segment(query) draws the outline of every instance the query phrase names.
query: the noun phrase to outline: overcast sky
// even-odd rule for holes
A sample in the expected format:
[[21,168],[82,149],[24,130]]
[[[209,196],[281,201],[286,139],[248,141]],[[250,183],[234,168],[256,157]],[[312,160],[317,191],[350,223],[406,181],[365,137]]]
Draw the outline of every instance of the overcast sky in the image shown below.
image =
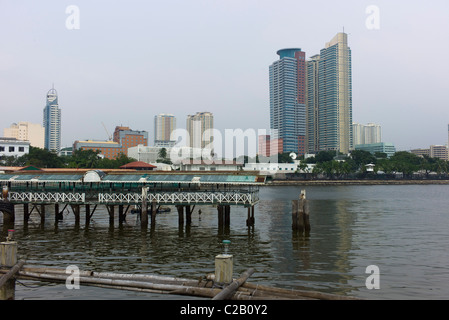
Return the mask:
[[[107,140],[108,136],[102,122],[111,134],[116,125],[129,126],[132,130],[148,130],[152,144],[154,116],[159,113],[172,113],[177,117],[178,127],[185,128],[186,115],[202,111],[213,111],[216,128],[220,130],[240,128],[269,129],[269,113],[268,66],[277,59],[276,50],[287,47],[301,47],[308,57],[318,53],[343,28],[349,35],[349,45],[352,51],[353,89],[353,121],[365,124],[371,122],[382,125],[383,141],[394,143],[398,150],[428,147],[432,144],[446,144],[448,140],[449,104],[449,0],[417,1],[344,0],[336,1],[251,0],[87,1],[80,0],[36,1],[0,0],[0,134],[14,122],[25,121],[41,124],[46,94],[53,84],[59,95],[59,104],[62,111],[62,147],[71,146],[74,140],[92,139]],[[79,29],[75,29],[74,11],[65,12],[71,4],[79,8]],[[378,14],[366,9],[372,5],[379,9]]]

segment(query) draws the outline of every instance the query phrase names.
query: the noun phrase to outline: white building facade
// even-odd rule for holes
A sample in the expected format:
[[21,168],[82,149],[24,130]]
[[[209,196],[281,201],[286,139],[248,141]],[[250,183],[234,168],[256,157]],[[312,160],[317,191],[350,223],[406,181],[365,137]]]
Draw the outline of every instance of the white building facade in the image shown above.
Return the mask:
[[1,138],[0,139],[0,156],[12,156],[19,157],[29,153],[30,142],[26,141],[22,141],[18,140],[15,138],[7,138],[3,137]]
[[29,141],[30,146],[37,147],[43,149],[44,147],[45,131],[42,125],[28,122],[17,122],[19,123],[14,123],[8,128],[4,128],[4,137],[16,138],[18,140],[25,141]]

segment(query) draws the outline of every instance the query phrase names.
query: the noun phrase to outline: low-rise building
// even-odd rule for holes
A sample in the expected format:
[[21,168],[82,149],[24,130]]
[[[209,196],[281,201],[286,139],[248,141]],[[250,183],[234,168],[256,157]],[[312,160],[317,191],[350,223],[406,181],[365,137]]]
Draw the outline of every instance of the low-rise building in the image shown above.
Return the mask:
[[221,160],[212,160],[208,161],[198,160],[183,160],[181,163],[180,170],[183,171],[238,171],[243,170],[243,163],[233,161]]
[[0,156],[12,156],[19,157],[29,153],[30,143],[29,141],[22,141],[15,138],[1,137],[0,138]]
[[390,157],[394,155],[396,151],[396,149],[392,143],[379,142],[381,143],[363,144],[355,145],[355,150],[362,150],[367,151],[373,154],[377,152],[384,153],[386,153],[388,157]]
[[[149,163],[155,163],[161,160],[169,160],[170,161],[175,164],[181,164],[181,161],[189,159],[207,159],[210,157],[212,150],[207,148],[202,148],[180,147],[176,147],[168,148],[157,146],[151,146],[137,145],[139,146],[132,147],[128,149],[128,156],[135,159],[139,161],[143,161]],[[163,159],[160,156],[162,149],[165,149],[165,153],[166,157]]]
[[431,145],[430,148],[430,157],[434,158],[438,158],[442,160],[448,160],[448,150],[446,146],[444,145]]
[[148,143],[148,133],[145,131],[138,131],[132,130],[128,127],[117,126],[114,132],[113,141],[103,141],[93,140],[75,141],[73,145],[73,151],[80,150],[90,150],[99,151],[101,156],[110,159],[116,159],[121,153],[130,157],[133,157],[128,154],[128,149],[136,146],[141,145],[146,146]]
[[45,135],[45,131],[44,127],[40,124],[36,124],[28,122],[22,121],[23,122],[14,123],[8,128],[4,128],[4,137],[16,138],[18,140],[25,141],[29,142],[30,146],[37,147],[43,149],[44,147]]

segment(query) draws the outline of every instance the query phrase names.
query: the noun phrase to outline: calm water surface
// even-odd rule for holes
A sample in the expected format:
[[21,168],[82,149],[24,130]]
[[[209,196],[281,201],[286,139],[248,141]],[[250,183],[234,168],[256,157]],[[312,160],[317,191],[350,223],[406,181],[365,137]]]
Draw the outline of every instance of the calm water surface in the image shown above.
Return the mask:
[[[15,236],[19,244],[19,258],[25,258],[28,264],[52,266],[63,268],[74,264],[86,270],[131,273],[147,273],[196,279],[214,271],[214,257],[222,251],[221,240],[231,239],[230,251],[234,256],[235,277],[251,266],[257,271],[250,277],[251,282],[287,288],[306,289],[370,299],[447,299],[449,295],[449,185],[412,186],[365,186],[263,187],[260,191],[260,200],[255,209],[255,227],[249,230],[245,224],[247,212],[245,208],[231,207],[231,227],[226,230],[218,230],[216,207],[197,206],[192,216],[192,226],[179,227],[176,210],[158,215],[156,225],[143,231],[136,215],[128,214],[126,223],[120,226],[116,220],[114,227],[109,225],[108,215],[105,209],[97,209],[89,226],[85,227],[83,209],[80,226],[75,226],[72,212],[64,213],[64,219],[55,226],[53,213],[47,213],[46,223],[42,227],[39,216],[32,214],[29,224],[24,226],[21,208],[16,209]],[[79,290],[67,290],[64,285],[30,281],[22,281],[16,285],[16,299],[186,299],[187,297],[141,293],[84,286]],[[296,199],[302,189],[306,189],[309,201],[311,229],[310,237],[294,234],[291,229],[291,200]],[[367,290],[365,284],[368,275],[365,268],[374,264],[380,269],[380,289]],[[6,237],[6,227],[2,225],[1,238]]]

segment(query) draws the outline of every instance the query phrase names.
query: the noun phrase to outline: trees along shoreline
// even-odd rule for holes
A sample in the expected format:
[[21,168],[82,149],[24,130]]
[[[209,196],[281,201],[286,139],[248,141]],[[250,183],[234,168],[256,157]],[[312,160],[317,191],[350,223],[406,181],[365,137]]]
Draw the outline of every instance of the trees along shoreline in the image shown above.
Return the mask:
[[135,159],[128,157],[122,153],[119,154],[116,159],[110,159],[99,156],[100,150],[75,150],[72,155],[66,156],[59,156],[54,152],[48,150],[35,147],[30,147],[29,153],[19,157],[9,156],[0,156],[0,165],[21,167],[32,166],[39,168],[71,168],[116,169],[125,164],[135,161]]
[[[307,176],[310,180],[319,176],[331,179],[340,179],[361,178],[378,179],[397,178],[397,174],[401,173],[403,178],[409,179],[412,178],[449,178],[449,161],[444,160],[427,156],[421,157],[406,151],[399,151],[389,158],[386,153],[375,153],[374,155],[367,151],[361,150],[355,150],[351,152],[350,156],[339,154],[335,151],[320,151],[316,155],[305,159],[302,155],[299,168],[302,175]],[[315,164],[313,171],[304,173],[307,164]],[[373,172],[367,171],[367,165],[373,164]],[[286,159],[284,155],[281,159]]]
[[[363,150],[353,150],[350,156],[339,154],[335,151],[320,151],[314,156],[304,159],[304,155],[299,158],[300,162],[298,174],[312,180],[320,176],[332,179],[357,178],[391,178],[396,177],[396,173],[402,173],[403,178],[449,178],[449,161],[427,156],[421,157],[406,151],[399,151],[389,158],[383,153],[372,154]],[[100,150],[75,150],[71,156],[59,156],[55,153],[45,149],[30,147],[29,153],[20,157],[0,156],[0,165],[21,167],[32,166],[39,168],[69,168],[114,169],[136,160],[121,153],[114,159],[99,157]],[[278,154],[278,161],[282,163],[294,162],[288,153]],[[305,172],[308,164],[316,164],[311,172]],[[367,172],[366,168],[367,164],[374,164],[373,172]],[[166,154],[161,153],[159,157],[163,160],[168,160]]]

